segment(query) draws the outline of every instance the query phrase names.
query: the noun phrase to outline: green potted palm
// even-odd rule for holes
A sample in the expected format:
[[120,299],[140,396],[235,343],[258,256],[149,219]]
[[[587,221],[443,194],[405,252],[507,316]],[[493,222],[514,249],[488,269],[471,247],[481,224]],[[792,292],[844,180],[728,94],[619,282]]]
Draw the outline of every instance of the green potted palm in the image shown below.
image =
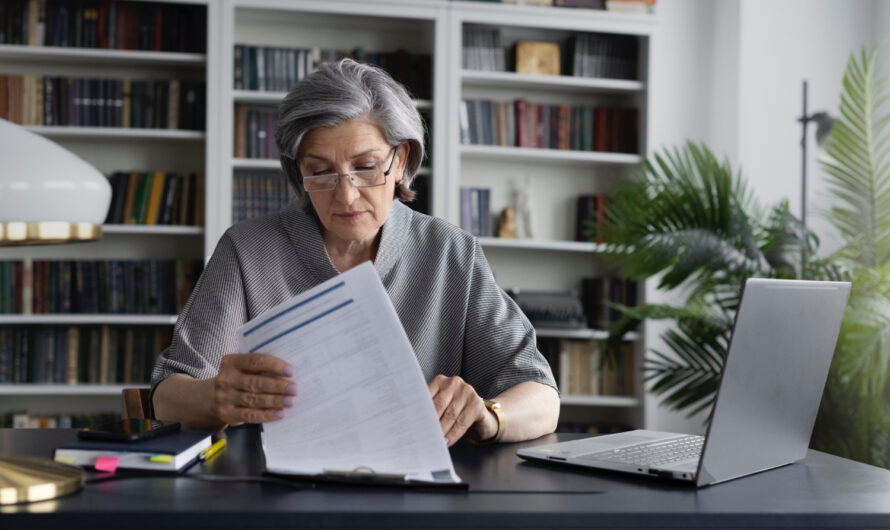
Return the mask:
[[800,255],[817,256],[819,240],[790,213],[786,202],[765,210],[747,188],[742,173],[701,145],[688,143],[681,148],[659,152],[647,161],[639,177],[624,183],[616,192],[607,213],[606,234],[612,259],[630,276],[657,277],[658,288],[678,294],[683,303],[621,307],[624,317],[612,327],[610,341],[617,343],[625,331],[643,319],[668,319],[675,323],[662,336],[665,349],[651,350],[643,367],[650,391],[661,397],[665,406],[691,415],[710,408],[722,368],[741,285],[748,276],[817,279],[853,279],[854,285],[813,437],[813,448],[890,468],[890,250],[890,116],[882,110],[890,95],[886,81],[876,76],[877,52],[863,53],[850,58],[844,78],[840,114],[820,162],[834,200],[827,217],[845,240],[841,250],[830,256],[801,261]]
[[886,107],[890,94],[887,79],[877,75],[878,51],[867,52],[864,47],[858,58],[850,56],[844,78],[839,117],[833,128],[819,163],[827,176],[827,183],[834,201],[826,216],[844,240],[841,259],[852,271],[853,288],[812,440],[813,448],[886,468],[890,466],[890,290],[890,113]]

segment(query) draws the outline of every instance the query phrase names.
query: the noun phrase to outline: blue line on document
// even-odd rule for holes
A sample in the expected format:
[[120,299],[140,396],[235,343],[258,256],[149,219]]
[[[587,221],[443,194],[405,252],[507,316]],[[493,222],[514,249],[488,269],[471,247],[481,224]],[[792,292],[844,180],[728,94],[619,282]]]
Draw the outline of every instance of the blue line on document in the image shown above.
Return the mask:
[[255,353],[261,348],[283,336],[303,327],[331,313],[352,303],[354,299],[350,299],[323,312],[303,322],[272,337],[251,349],[250,353]]
[[333,286],[318,293],[300,302],[289,308],[283,310],[279,313],[270,317],[252,328],[244,332],[243,336],[247,336],[265,325],[289,312],[302,306],[336,289],[345,285],[345,282],[341,281]]

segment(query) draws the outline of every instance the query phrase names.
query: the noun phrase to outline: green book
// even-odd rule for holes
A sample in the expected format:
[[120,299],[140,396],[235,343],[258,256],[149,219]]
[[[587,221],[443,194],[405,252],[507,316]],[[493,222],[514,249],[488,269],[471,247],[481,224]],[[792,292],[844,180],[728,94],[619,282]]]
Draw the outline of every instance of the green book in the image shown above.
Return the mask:
[[136,199],[134,207],[135,213],[135,224],[145,224],[146,222],[148,204],[151,190],[152,178],[152,173],[149,172],[145,173],[140,173],[139,182]]

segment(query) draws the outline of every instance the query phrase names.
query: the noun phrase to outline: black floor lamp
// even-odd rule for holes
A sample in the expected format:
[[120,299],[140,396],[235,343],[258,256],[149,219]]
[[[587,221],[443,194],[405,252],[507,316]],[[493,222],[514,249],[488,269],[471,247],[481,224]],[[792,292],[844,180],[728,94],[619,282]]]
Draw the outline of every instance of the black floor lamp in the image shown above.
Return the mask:
[[[801,140],[801,224],[804,231],[803,237],[806,238],[806,230],[807,226],[806,215],[807,191],[807,130],[810,122],[815,122],[817,126],[816,131],[816,138],[817,146],[821,146],[826,141],[835,120],[825,110],[808,114],[807,100],[808,92],[808,80],[802,80],[802,114],[797,120],[802,126]],[[806,241],[801,249],[801,277],[803,277],[807,261],[806,248]]]

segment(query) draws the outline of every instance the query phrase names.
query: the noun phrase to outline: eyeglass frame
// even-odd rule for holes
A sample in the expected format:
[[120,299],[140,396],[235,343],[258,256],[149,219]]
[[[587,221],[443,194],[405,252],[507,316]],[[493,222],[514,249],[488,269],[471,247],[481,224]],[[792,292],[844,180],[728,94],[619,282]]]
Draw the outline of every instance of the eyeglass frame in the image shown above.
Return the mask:
[[[349,180],[351,184],[357,188],[370,188],[385,185],[388,177],[392,170],[397,153],[398,145],[391,147],[393,153],[389,166],[383,173],[384,181],[378,184],[364,185],[359,185],[354,178],[353,174],[357,172],[365,172],[373,170],[355,170],[344,173],[327,173],[320,175],[303,176],[303,189],[308,193],[320,193],[335,190],[340,181],[341,177],[346,176]],[[337,178],[332,187],[321,190],[310,190],[306,188],[305,181],[307,178],[312,179],[331,176],[336,176]],[[378,170],[375,167],[374,171]]]

